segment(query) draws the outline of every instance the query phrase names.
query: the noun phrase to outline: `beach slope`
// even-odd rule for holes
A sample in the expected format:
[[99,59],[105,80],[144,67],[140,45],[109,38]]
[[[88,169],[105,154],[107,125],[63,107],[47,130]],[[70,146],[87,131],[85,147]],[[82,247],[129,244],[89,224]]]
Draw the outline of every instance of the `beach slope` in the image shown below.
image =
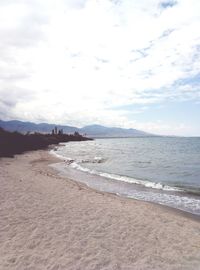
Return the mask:
[[118,197],[111,194],[107,194],[92,190],[83,185],[60,176],[48,164],[59,161],[46,151],[36,151],[19,155],[14,158],[4,158],[0,160],[0,270],[61,270],[95,270],[112,270],[169,269],[200,269],[200,222],[175,211],[152,204]]

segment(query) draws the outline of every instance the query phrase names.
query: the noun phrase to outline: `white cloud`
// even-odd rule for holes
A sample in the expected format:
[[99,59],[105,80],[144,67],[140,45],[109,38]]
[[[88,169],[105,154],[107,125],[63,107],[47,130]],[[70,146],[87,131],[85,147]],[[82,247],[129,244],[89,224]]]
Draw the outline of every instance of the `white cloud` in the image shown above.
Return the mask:
[[[95,123],[111,125],[141,127],[138,123],[130,121],[124,112],[111,108],[131,104],[143,104],[156,103],[169,99],[199,99],[198,85],[185,85],[177,84],[177,81],[196,76],[200,71],[200,33],[200,20],[199,16],[200,0],[191,0],[167,1],[152,0],[146,1],[126,0],[122,1],[96,0],[62,0],[58,1],[48,0],[39,1],[35,0],[25,1],[0,1],[0,35],[1,41],[0,50],[0,100],[2,101],[1,118],[15,118],[36,121],[42,121],[81,125]],[[167,128],[156,123],[146,124],[141,125],[142,129],[154,132],[156,125],[160,127],[160,131],[166,132]],[[9,92],[12,96],[12,106],[9,106]],[[176,132],[176,128],[172,129]]]

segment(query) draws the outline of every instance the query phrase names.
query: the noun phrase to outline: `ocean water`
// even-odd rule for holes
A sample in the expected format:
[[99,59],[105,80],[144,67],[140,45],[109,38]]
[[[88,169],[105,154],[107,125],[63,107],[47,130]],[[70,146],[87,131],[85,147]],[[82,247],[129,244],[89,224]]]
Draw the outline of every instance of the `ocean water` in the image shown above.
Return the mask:
[[93,188],[103,191],[115,193],[121,196],[158,203],[189,212],[200,216],[200,138],[164,137],[148,137],[144,138],[126,138],[104,139],[97,139],[93,141],[77,142],[71,142],[62,144],[51,152],[64,160],[54,166],[61,172],[72,179],[82,182]]

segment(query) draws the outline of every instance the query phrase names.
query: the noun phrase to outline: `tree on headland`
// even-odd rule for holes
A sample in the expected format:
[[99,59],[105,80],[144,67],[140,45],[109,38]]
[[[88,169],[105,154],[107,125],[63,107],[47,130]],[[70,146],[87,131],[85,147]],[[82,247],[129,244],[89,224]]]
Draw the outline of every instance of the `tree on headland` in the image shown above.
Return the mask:
[[59,129],[58,134],[61,135],[63,134],[63,129]]
[[0,127],[0,157],[12,157],[13,155],[22,153],[26,151],[30,151],[34,150],[43,149],[47,148],[50,145],[58,144],[62,142],[77,141],[79,141],[92,140],[90,139],[82,136],[77,132],[74,133],[74,135],[63,134],[63,129],[59,130],[59,134],[54,134],[52,130],[52,134],[41,134],[37,132],[33,134],[22,134],[18,132],[10,132],[6,131]]
[[76,137],[82,136],[78,133],[80,132],[75,131],[74,134],[74,136],[78,136]]

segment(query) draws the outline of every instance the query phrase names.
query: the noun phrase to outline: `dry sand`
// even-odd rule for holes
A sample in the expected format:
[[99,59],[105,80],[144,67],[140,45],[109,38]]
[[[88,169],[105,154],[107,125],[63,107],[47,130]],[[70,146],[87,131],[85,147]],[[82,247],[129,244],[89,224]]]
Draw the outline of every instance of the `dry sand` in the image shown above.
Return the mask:
[[128,270],[138,269],[200,269],[200,222],[184,216],[166,208],[143,202],[121,198],[114,195],[97,192],[77,183],[61,177],[52,168],[48,167],[49,163],[56,162],[56,158],[52,157],[45,151],[36,151],[17,156],[13,159],[0,159],[0,270],[7,270],[42,270],[49,269],[53,270],[62,269],[68,270],[73,269],[87,270],[114,269]]

